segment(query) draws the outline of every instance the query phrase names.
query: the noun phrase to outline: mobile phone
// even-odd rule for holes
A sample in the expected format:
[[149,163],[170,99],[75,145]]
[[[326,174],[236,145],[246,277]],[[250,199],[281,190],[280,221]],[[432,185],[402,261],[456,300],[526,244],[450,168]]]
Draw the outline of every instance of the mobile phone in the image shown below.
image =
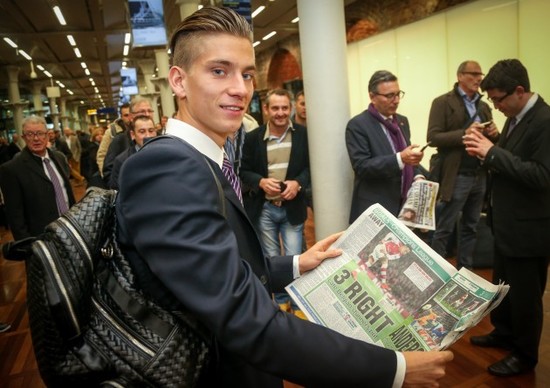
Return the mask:
[[287,186],[285,182],[281,181],[280,183],[279,181],[280,191],[282,192],[286,190]]
[[480,123],[480,125],[481,125],[485,128],[487,128],[493,123],[492,120],[491,121],[483,122],[485,123]]
[[429,142],[423,146],[420,150],[420,152],[424,152],[424,151],[427,147],[431,145],[431,142]]

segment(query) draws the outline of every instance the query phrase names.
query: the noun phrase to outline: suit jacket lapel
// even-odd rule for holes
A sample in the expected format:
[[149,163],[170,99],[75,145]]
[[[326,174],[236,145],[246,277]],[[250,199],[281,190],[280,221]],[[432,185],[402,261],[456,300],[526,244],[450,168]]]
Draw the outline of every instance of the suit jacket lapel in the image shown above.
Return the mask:
[[35,157],[28,149],[24,149],[19,157],[21,157],[23,162],[26,164],[31,172],[37,175],[43,179],[49,181],[49,180],[44,170],[41,161],[39,164],[36,159],[35,161]]
[[[390,154],[394,152],[389,140],[381,123],[377,120],[370,114],[366,110],[365,112],[367,118],[370,123],[371,127],[375,129],[373,132],[373,136],[377,138],[379,143],[386,149],[380,150],[380,154]],[[377,148],[375,145],[373,148]],[[369,129],[364,129],[367,130]]]

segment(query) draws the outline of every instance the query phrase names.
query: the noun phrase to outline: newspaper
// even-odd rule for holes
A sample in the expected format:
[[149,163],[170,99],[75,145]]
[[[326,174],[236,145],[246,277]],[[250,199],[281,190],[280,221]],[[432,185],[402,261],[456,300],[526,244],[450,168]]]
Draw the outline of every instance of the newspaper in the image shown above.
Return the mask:
[[420,179],[413,182],[407,194],[406,200],[398,216],[399,219],[406,225],[413,228],[418,228],[422,230],[435,230],[435,208],[439,186],[439,183],[423,179]]
[[501,302],[510,287],[504,284],[494,285],[465,268],[458,271],[449,263],[439,256],[410,230],[380,205],[376,204],[365,211],[332,246],[343,250],[343,254],[337,258],[324,261],[320,266],[292,282],[286,289],[311,321],[328,327],[348,336],[399,351],[445,349],[457,340]]

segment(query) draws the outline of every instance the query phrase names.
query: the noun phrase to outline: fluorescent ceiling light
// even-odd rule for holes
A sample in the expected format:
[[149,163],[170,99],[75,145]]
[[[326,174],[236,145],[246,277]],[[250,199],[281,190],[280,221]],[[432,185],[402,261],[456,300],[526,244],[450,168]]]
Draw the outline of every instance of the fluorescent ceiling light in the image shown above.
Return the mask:
[[11,40],[10,38],[6,37],[3,38],[5,42],[9,44],[12,48],[16,48],[18,47],[16,43]]
[[126,67],[127,66],[127,62],[125,61],[122,62],[122,67]]
[[19,50],[19,53],[28,60],[31,61],[32,59],[25,51],[21,50]]
[[131,40],[131,33],[125,33],[124,43],[127,44],[129,44]]
[[90,74],[90,73],[89,69],[86,68],[85,71],[85,73],[88,77]]
[[297,18],[292,19],[291,23],[297,23],[299,21],[299,17],[295,17]]
[[257,41],[253,43],[253,47],[255,47],[259,45],[260,44],[262,43],[259,41]]
[[84,70],[85,68],[86,70],[87,66],[85,62],[81,62],[81,66]]
[[37,65],[37,68],[42,71],[46,70],[45,69],[42,65]]
[[77,58],[81,58],[82,56],[79,49],[76,46],[74,49],[75,54]]
[[71,46],[76,46],[76,42],[73,36],[71,35],[67,35],[67,38]]
[[59,23],[62,25],[66,25],[66,22],[59,6],[55,6],[54,5],[53,10],[55,14],[58,19]]
[[261,5],[263,6],[259,6],[253,13],[252,11],[251,18],[254,18],[259,14],[265,9],[265,6]]
[[65,86],[64,84],[57,80],[56,83],[62,88],[66,87]]
[[45,75],[51,78],[53,77],[51,73],[50,73],[46,70],[43,71]]
[[74,95],[74,94],[71,90],[67,89],[67,93],[71,94],[69,95]]
[[125,44],[127,45],[124,45],[123,54],[123,56],[127,56],[129,51],[129,45]]
[[264,40],[264,41],[269,39],[278,33],[275,31],[273,31],[263,37],[262,40]]

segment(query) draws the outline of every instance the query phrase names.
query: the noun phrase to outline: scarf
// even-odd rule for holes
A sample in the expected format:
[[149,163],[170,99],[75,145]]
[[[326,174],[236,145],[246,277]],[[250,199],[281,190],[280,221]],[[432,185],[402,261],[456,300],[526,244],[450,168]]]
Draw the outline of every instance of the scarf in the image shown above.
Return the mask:
[[[397,121],[396,115],[393,115],[393,119],[385,119],[376,109],[372,103],[370,103],[367,112],[383,125],[387,130],[395,150],[399,152],[405,149],[407,145],[404,137]],[[405,164],[402,171],[402,190],[401,194],[403,201],[405,200],[408,192],[412,184],[414,175],[413,166]]]

